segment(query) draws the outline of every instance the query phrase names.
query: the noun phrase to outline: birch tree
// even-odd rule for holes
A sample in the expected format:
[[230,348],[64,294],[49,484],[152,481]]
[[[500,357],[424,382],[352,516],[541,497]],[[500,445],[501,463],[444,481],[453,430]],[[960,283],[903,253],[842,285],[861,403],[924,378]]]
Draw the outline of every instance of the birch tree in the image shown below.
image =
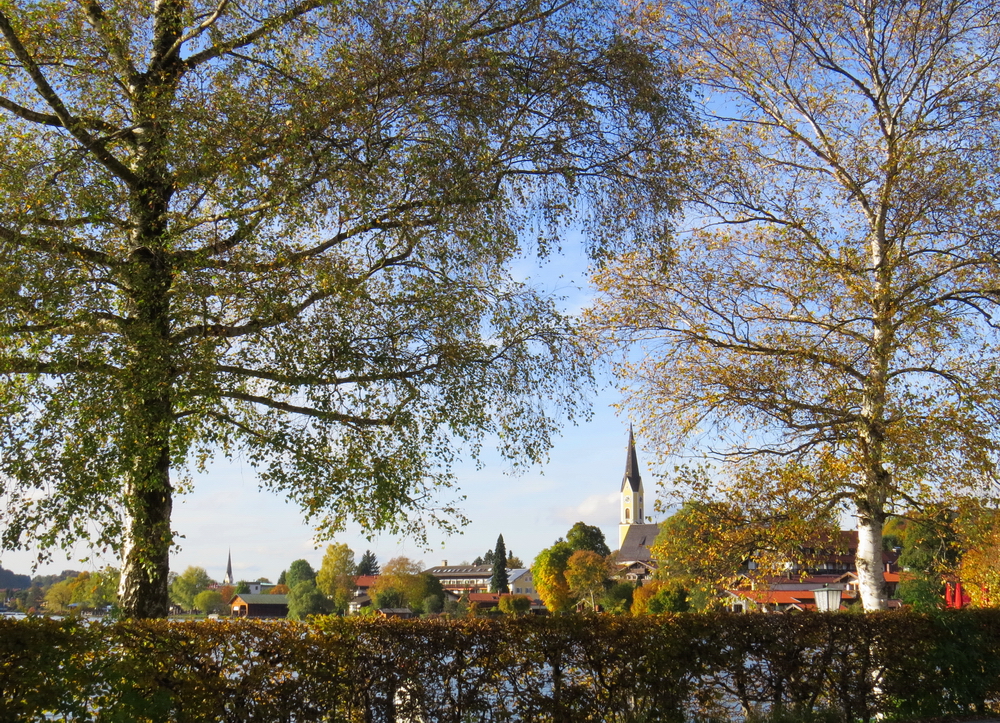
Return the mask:
[[0,483],[5,500],[0,541],[5,549],[33,546],[42,552],[79,542],[122,554],[120,604],[127,617],[165,616],[172,500],[191,483],[185,471],[218,454],[239,455],[259,468],[262,484],[295,500],[323,540],[353,517],[365,529],[420,534],[427,522],[455,526],[457,499],[444,495],[455,450],[496,432],[509,458],[529,463],[545,454],[556,417],[571,412],[586,375],[554,301],[516,281],[507,267],[525,251],[554,248],[562,219],[587,198],[594,246],[624,205],[615,200],[638,184],[655,206],[664,200],[657,153],[683,106],[656,53],[617,34],[613,12],[599,2],[564,0],[421,2],[302,0],[90,0],[0,4],[0,336]]
[[[620,365],[630,404],[646,420],[643,432],[668,452],[707,455],[719,463],[706,499],[738,493],[766,501],[778,487],[827,510],[845,509],[857,515],[859,538],[857,565],[865,609],[887,607],[882,568],[881,526],[892,513],[952,495],[981,494],[994,488],[998,445],[997,313],[998,189],[998,54],[1000,6],[980,0],[761,0],[696,3],[683,0],[659,6],[643,27],[676,50],[707,127],[700,190],[691,193],[686,234],[621,256],[596,277],[602,295],[591,318],[604,341],[631,349]],[[738,472],[753,463],[754,475]]]

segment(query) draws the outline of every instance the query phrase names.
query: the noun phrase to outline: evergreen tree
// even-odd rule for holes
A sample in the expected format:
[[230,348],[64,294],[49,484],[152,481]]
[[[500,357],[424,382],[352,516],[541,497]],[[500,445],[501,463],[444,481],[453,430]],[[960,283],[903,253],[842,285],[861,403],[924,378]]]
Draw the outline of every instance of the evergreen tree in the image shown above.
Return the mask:
[[366,550],[358,563],[356,570],[356,575],[361,576],[373,576],[380,574],[380,568],[375,554],[370,550]]
[[492,592],[509,593],[509,582],[506,567],[507,555],[505,545],[502,534],[498,538],[495,549],[492,554],[492,558],[493,569],[490,588]]

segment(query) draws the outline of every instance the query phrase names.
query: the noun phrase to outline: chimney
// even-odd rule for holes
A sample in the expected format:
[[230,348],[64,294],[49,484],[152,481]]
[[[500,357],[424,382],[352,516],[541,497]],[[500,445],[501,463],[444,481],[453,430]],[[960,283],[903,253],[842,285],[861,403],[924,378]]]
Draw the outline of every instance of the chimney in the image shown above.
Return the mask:
[[448,561],[446,560],[442,560],[442,567],[447,567],[448,565]]

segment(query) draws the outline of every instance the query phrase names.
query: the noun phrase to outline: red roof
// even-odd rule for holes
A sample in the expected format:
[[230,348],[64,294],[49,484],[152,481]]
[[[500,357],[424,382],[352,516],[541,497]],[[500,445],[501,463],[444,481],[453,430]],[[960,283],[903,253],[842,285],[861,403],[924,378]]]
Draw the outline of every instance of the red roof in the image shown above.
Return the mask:
[[375,582],[379,576],[373,575],[365,575],[361,576],[355,576],[355,587],[366,588],[371,587]]
[[499,602],[500,594],[496,593],[469,593],[467,596],[470,602]]

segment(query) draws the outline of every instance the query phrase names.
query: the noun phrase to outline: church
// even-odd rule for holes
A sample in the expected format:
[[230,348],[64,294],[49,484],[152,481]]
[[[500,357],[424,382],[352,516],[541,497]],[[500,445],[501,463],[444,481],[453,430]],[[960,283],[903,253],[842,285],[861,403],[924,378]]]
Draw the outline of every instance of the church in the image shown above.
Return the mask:
[[619,549],[617,555],[617,561],[623,568],[617,577],[631,581],[645,581],[651,579],[655,570],[650,548],[654,543],[659,531],[659,525],[647,523],[644,513],[644,492],[637,458],[633,431],[630,425],[625,472],[620,491],[620,505],[621,515],[619,529]]

